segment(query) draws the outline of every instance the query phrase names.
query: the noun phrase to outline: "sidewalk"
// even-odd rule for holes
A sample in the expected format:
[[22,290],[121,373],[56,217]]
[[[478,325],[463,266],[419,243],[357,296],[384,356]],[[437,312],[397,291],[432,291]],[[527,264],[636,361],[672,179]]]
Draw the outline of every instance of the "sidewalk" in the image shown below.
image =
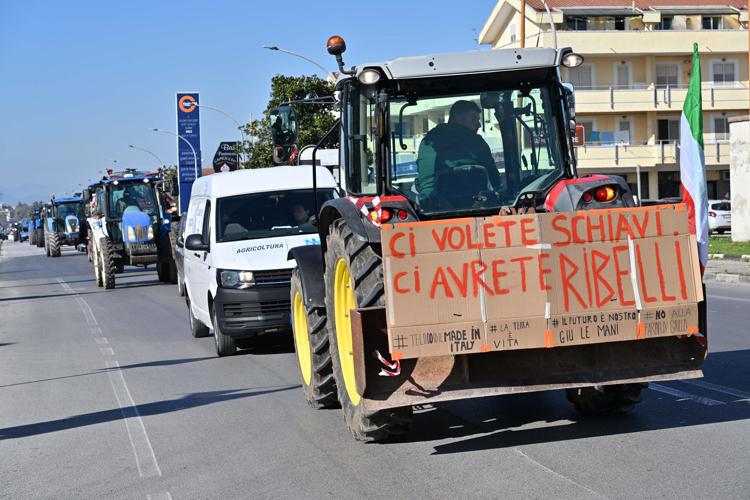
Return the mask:
[[735,260],[725,260],[709,259],[704,276],[704,280],[709,280],[727,283],[750,283],[750,262]]

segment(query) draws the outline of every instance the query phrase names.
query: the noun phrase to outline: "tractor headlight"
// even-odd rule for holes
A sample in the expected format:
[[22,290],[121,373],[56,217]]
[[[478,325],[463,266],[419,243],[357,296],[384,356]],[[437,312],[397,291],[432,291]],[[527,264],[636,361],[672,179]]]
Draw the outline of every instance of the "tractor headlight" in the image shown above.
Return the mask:
[[149,225],[148,228],[147,234],[147,238],[150,240],[154,238],[154,236],[153,225]]
[[242,271],[217,269],[217,282],[220,287],[225,288],[230,288],[241,289],[250,287],[255,283],[254,276],[252,271]]
[[128,240],[130,241],[134,241],[136,240],[136,236],[134,228],[132,226],[128,226],[127,229]]

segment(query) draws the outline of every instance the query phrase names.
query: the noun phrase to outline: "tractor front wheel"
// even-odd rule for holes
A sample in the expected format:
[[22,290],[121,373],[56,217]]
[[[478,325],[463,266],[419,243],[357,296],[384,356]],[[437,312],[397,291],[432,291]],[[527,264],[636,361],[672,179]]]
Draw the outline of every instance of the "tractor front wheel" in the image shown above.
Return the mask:
[[49,243],[49,251],[50,257],[61,257],[61,249],[60,245],[59,234],[55,232],[50,234]]
[[363,441],[383,441],[403,435],[407,432],[412,419],[412,407],[406,407],[375,411],[364,408],[362,395],[357,392],[350,315],[352,309],[384,305],[383,271],[381,258],[368,243],[355,237],[345,220],[340,218],[332,224],[327,240],[327,250],[325,256],[325,280],[327,321],[334,378],[336,382],[339,398],[347,425],[356,439]]
[[115,256],[110,239],[106,237],[102,239],[99,257],[101,268],[101,273],[103,285],[105,289],[115,289],[115,277],[117,265],[115,261]]
[[334,408],[339,407],[336,384],[334,379],[328,333],[326,326],[327,317],[324,308],[316,307],[307,307],[299,270],[294,269],[291,280],[291,294],[293,333],[294,341],[305,399],[312,408]]

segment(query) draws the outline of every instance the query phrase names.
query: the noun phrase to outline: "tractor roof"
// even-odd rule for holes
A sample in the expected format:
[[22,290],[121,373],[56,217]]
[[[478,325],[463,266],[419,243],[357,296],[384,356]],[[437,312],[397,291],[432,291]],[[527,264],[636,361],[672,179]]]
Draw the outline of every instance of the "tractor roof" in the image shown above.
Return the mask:
[[83,201],[84,200],[80,197],[67,197],[63,198],[55,198],[54,201],[56,204],[71,203],[79,203]]
[[390,79],[407,79],[435,77],[468,74],[477,74],[504,71],[512,71],[556,66],[558,53],[554,48],[529,48],[521,49],[517,48],[448,53],[420,56],[404,57],[385,62],[357,65],[357,76],[366,68],[378,68]]

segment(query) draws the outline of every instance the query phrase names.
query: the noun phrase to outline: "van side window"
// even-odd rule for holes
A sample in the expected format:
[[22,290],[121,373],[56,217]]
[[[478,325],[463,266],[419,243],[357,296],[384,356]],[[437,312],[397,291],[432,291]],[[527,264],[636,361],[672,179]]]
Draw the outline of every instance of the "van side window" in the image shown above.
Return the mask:
[[210,242],[211,218],[211,201],[206,201],[205,209],[203,217],[202,234],[202,240],[205,244]]

